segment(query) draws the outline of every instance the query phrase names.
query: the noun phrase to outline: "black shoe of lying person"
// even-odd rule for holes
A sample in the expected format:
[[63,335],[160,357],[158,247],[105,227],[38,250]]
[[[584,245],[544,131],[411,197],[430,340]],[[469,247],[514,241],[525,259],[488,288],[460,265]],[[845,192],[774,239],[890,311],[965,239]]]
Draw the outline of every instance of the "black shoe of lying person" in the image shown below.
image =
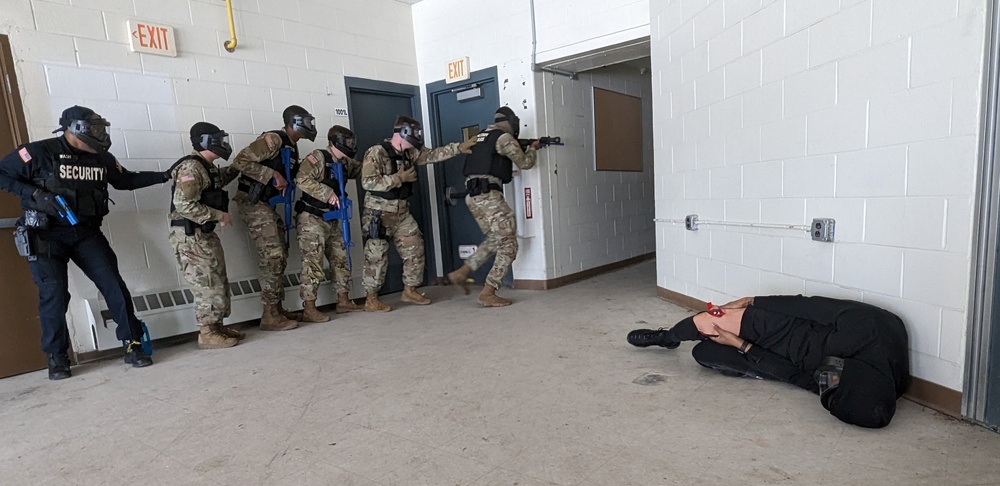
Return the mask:
[[59,380],[71,377],[70,362],[67,354],[65,353],[48,354],[48,376],[50,380]]
[[634,330],[628,333],[627,338],[628,343],[638,347],[646,347],[655,345],[671,349],[679,348],[680,342],[671,338],[669,331],[661,328],[657,330],[645,329],[640,329]]
[[138,368],[148,366],[153,364],[152,358],[144,352],[141,345],[138,341],[133,341],[127,345],[124,357],[124,362],[128,364],[132,364],[133,367]]

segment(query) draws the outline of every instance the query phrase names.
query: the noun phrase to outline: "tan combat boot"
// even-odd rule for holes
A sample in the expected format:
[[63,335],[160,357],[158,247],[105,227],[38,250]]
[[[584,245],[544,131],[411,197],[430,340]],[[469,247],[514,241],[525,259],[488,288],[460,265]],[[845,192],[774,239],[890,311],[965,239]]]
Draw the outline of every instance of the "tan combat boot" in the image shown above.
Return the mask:
[[303,322],[311,322],[316,323],[323,322],[327,322],[331,320],[330,316],[323,313],[318,310],[315,305],[315,300],[303,301],[304,308],[301,320]]
[[208,325],[199,325],[198,346],[201,349],[218,349],[232,347],[237,345],[239,340],[234,337],[230,337],[218,331],[221,325],[217,323]]
[[302,311],[289,311],[283,308],[283,304],[280,300],[277,305],[278,312],[286,319],[296,321],[301,321],[303,313]]
[[388,305],[380,301],[376,292],[371,292],[367,294],[367,298],[365,304],[365,311],[372,312],[386,312],[391,311],[391,307]]
[[496,291],[497,289],[486,283],[478,298],[478,303],[483,306],[488,307],[500,307],[512,305],[512,301],[496,295]]
[[298,327],[297,321],[287,319],[279,313],[278,304],[264,304],[260,325],[260,329],[264,331],[281,331],[294,329]]
[[365,308],[354,303],[348,296],[348,292],[340,292],[338,295],[338,299],[335,312],[339,314],[343,313],[352,312],[364,311]]
[[452,272],[448,273],[447,277],[451,284],[456,285],[460,285],[465,295],[469,294],[468,282],[469,284],[468,276],[471,272],[471,268],[464,264],[460,268]]
[[431,300],[422,293],[418,291],[414,286],[405,285],[401,298],[402,303],[403,302],[419,305],[427,305],[431,303]]

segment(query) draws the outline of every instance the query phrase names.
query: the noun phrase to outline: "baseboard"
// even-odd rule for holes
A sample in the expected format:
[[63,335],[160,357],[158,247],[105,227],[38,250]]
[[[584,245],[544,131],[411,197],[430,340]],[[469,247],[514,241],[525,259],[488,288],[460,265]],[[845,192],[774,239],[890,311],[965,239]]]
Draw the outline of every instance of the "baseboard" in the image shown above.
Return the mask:
[[633,265],[637,263],[655,258],[655,252],[651,252],[624,260],[604,265],[553,279],[545,280],[521,280],[515,279],[514,284],[514,289],[527,290],[549,290],[564,286],[590,278],[598,275]]
[[695,311],[700,311],[706,308],[707,303],[698,299],[670,290],[657,286],[657,296],[671,303]]
[[[961,410],[962,396],[961,392],[918,378],[910,376],[909,386],[903,397],[918,404],[957,418],[962,418]],[[696,311],[700,311],[706,309],[706,302],[686,295],[657,286],[657,296],[676,305]]]
[[962,397],[962,392],[958,391],[915,377],[911,377],[908,389],[903,397],[918,404],[957,418],[963,418],[961,413]]

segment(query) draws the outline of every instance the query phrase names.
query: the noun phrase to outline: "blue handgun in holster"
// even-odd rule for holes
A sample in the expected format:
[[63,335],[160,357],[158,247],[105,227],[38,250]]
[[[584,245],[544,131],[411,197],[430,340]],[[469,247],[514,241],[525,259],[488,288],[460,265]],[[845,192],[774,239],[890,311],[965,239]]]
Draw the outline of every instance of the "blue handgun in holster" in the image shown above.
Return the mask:
[[68,205],[65,199],[60,195],[56,195],[55,199],[58,204],[60,208],[59,215],[68,221],[72,225],[78,224],[78,219],[75,214],[72,210]]
[[350,234],[350,221],[353,216],[353,203],[347,196],[345,182],[344,164],[336,162],[328,164],[334,175],[338,181],[339,189],[339,207],[323,214],[324,221],[340,220],[342,232],[342,237],[344,241],[347,258],[347,269],[350,271],[352,267],[351,263],[350,248],[354,246]]
[[282,147],[279,151],[284,169],[287,186],[283,194],[275,196],[268,200],[268,205],[273,208],[280,204],[284,204],[285,245],[286,249],[290,246],[291,229],[295,227],[292,217],[293,206],[296,198],[296,186],[292,174],[291,148],[286,147]]

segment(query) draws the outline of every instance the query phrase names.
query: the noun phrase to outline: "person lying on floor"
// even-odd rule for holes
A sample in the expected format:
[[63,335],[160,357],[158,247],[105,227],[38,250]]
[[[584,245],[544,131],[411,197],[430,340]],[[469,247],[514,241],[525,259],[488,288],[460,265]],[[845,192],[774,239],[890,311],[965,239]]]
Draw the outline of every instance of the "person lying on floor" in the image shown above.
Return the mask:
[[692,355],[698,363],[728,376],[743,376],[783,381],[819,394],[823,407],[843,422],[863,427],[878,428],[887,426],[895,413],[896,401],[905,391],[909,374],[908,336],[902,321],[893,313],[865,303],[821,297],[805,297],[798,295],[745,297],[722,306],[723,315],[717,317],[706,311],[682,320],[669,330],[636,329],[627,335],[628,343],[638,347],[659,346],[674,350],[683,341],[702,341],[692,348]]

